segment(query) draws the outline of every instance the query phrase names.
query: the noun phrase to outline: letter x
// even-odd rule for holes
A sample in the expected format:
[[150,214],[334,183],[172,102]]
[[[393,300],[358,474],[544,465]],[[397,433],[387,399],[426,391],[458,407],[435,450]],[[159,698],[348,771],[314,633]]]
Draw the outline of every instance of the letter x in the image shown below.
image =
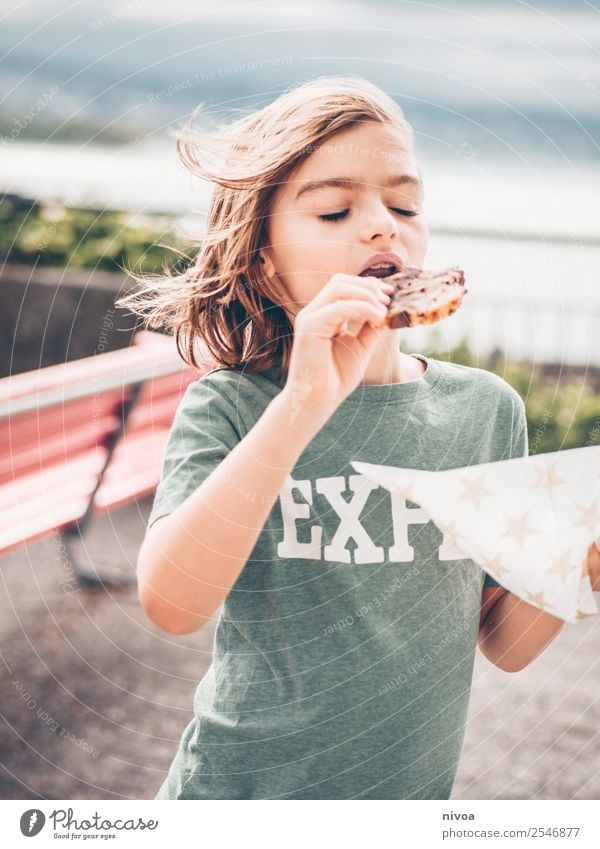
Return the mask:
[[325,496],[341,520],[337,530],[330,544],[324,547],[324,560],[351,563],[350,551],[344,546],[351,536],[358,545],[354,553],[355,563],[363,563],[384,562],[384,549],[375,545],[359,521],[359,517],[370,494],[379,485],[369,481],[364,475],[350,475],[349,480],[349,487],[355,494],[349,503],[340,494],[346,489],[344,476],[316,479],[316,491]]

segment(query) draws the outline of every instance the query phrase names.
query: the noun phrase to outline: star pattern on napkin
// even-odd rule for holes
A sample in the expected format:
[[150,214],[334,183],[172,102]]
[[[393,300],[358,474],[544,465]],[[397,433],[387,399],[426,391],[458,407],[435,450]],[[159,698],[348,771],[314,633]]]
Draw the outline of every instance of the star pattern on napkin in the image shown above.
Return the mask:
[[578,511],[578,518],[576,522],[576,526],[584,529],[589,535],[592,540],[600,523],[600,502],[594,502],[590,504],[576,504]]
[[548,561],[549,565],[546,571],[546,575],[555,575],[559,577],[563,583],[567,580],[572,568],[569,559],[569,552],[565,550]]
[[523,514],[510,523],[509,532],[512,539],[517,542],[521,549],[525,540],[529,537],[537,535],[535,529],[530,526],[527,515]]
[[553,463],[548,466],[534,469],[535,478],[531,485],[536,489],[548,490],[552,496],[559,486],[567,482],[557,474],[556,463]]
[[527,593],[524,595],[522,600],[535,606],[539,608],[545,608],[548,604],[545,599],[544,594],[540,592],[541,593]]
[[481,560],[481,564],[489,574],[490,574],[500,583],[502,583],[502,577],[505,572],[506,575],[510,574],[510,568],[502,563],[501,559],[495,558],[489,558],[483,557]]
[[484,496],[488,496],[493,494],[490,489],[484,475],[481,475],[475,478],[465,478],[460,481],[460,485],[461,489],[457,496],[459,498],[473,503],[478,504]]
[[599,613],[585,561],[589,545],[600,536],[600,445],[446,470],[404,469],[354,462],[355,469],[383,487],[400,494],[422,507],[443,532],[447,534],[468,559],[473,560],[503,586],[521,599],[566,621],[576,622]]
[[444,524],[443,531],[446,536],[455,543],[458,543],[460,536],[460,532],[457,526],[457,522],[446,522]]

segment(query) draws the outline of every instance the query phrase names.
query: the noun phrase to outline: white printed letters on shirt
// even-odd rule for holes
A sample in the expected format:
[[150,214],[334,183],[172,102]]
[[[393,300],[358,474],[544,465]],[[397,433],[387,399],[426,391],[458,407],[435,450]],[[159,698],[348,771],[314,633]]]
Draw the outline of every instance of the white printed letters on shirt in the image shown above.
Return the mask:
[[[323,528],[318,524],[313,524],[310,529],[310,541],[305,543],[298,541],[296,519],[309,519],[313,496],[310,480],[295,481],[288,475],[279,495],[283,521],[284,536],[278,547],[278,555],[283,558],[297,558],[351,563],[351,551],[345,547],[351,537],[357,546],[354,552],[354,563],[382,563],[385,559],[385,549],[374,544],[359,519],[371,492],[379,487],[364,476],[356,474],[349,477],[349,488],[353,495],[350,501],[346,501],[342,494],[346,488],[346,479],[342,476],[315,479],[316,492],[324,496],[340,521],[337,529],[329,545],[322,546]],[[388,550],[387,560],[391,562],[414,562],[414,548],[409,544],[408,525],[424,525],[431,521],[429,515],[420,507],[408,507],[405,499],[397,494],[390,494],[394,543]],[[445,536],[437,554],[441,561],[462,559],[465,555]],[[294,488],[300,492],[306,503],[296,502],[293,497]]]

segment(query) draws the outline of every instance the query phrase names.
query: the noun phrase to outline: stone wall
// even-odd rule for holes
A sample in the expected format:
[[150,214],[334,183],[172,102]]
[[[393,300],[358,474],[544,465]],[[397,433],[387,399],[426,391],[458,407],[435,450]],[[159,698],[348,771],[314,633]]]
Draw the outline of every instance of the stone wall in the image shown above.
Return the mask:
[[29,266],[5,265],[0,271],[0,377],[76,359],[129,346],[134,330],[141,328],[140,320],[129,312],[115,307],[114,302],[135,284],[124,275],[86,270],[73,271],[51,268],[36,269]]

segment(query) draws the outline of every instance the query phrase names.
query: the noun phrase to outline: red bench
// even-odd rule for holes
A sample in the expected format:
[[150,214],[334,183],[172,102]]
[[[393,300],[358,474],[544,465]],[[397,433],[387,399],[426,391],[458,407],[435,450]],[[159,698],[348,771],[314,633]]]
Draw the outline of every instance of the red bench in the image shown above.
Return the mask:
[[[52,532],[60,533],[66,546],[72,538],[81,535],[91,517],[153,493],[159,481],[165,444],[177,405],[188,384],[214,367],[207,356],[202,370],[191,369],[179,358],[173,338],[144,330],[136,334],[132,347],[0,379],[0,553],[4,553]],[[96,575],[85,574],[74,555],[71,561],[81,583],[91,586],[109,582]]]

